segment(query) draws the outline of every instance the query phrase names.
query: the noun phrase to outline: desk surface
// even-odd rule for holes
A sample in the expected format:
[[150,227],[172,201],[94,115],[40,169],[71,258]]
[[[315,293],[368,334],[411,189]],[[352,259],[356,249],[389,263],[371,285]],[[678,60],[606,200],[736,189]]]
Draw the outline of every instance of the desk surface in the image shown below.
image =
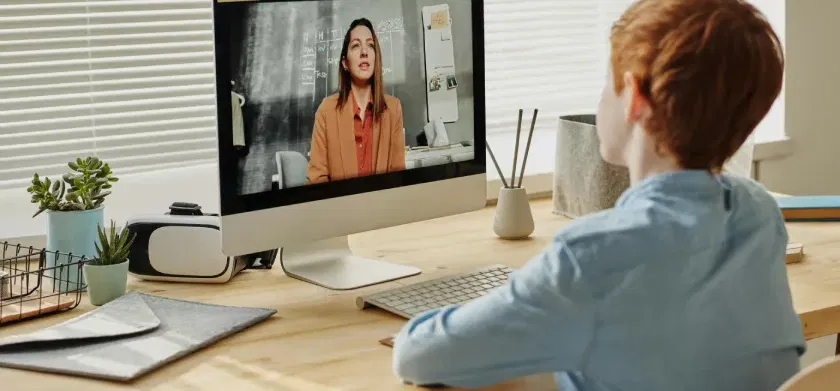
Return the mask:
[[[170,297],[221,304],[277,308],[278,314],[268,321],[167,366],[129,385],[98,382],[85,379],[5,369],[0,369],[0,386],[15,385],[28,390],[55,390],[84,389],[89,391],[119,389],[146,390],[245,390],[316,391],[361,390],[410,390],[415,388],[400,384],[391,372],[391,350],[376,341],[397,332],[405,320],[378,310],[358,310],[353,302],[357,295],[498,262],[518,268],[548,243],[556,230],[569,221],[551,213],[550,199],[532,202],[536,223],[535,235],[528,241],[510,242],[497,239],[492,232],[493,209],[387,229],[351,237],[351,244],[358,255],[380,258],[420,267],[424,273],[417,277],[349,292],[330,291],[286,277],[279,268],[269,271],[247,271],[227,284],[219,286],[138,282],[130,278],[129,289]],[[804,321],[806,337],[810,339],[840,332],[840,223],[797,223],[789,225],[790,239],[805,244],[805,261],[788,267],[796,309]],[[84,300],[80,307],[70,312],[0,329],[0,337],[20,333],[57,323],[91,309]],[[556,390],[552,377],[546,373],[489,388],[495,390]]]

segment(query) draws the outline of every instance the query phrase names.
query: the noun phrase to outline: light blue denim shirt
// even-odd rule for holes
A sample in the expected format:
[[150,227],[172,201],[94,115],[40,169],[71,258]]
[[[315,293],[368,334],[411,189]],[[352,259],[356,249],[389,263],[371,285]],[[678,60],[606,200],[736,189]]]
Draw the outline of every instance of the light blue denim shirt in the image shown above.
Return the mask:
[[799,369],[799,358],[805,349],[802,326],[792,304],[784,260],[788,236],[777,204],[762,186],[749,179],[700,171],[682,171],[649,177],[624,192],[614,208],[577,219],[558,232],[550,246],[512,274],[507,284],[467,304],[428,311],[410,320],[395,338],[393,366],[397,377],[412,384],[475,388],[537,373],[553,373],[562,391],[773,391]]

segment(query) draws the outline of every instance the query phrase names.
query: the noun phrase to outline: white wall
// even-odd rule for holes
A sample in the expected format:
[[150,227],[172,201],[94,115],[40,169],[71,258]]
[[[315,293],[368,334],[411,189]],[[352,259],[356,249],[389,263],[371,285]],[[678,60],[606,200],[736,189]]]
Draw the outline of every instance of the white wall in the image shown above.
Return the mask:
[[[840,194],[840,158],[837,154],[840,149],[840,134],[838,125],[840,108],[840,46],[835,43],[838,32],[836,15],[840,14],[840,1],[814,0],[786,0],[786,19],[785,34],[787,63],[785,87],[785,130],[793,145],[791,155],[780,159],[762,160],[758,165],[760,181],[773,191],[791,194]],[[833,355],[836,337],[830,336],[808,342],[808,352],[802,360],[802,365],[807,366],[822,358]]]
[[837,17],[840,13],[840,1],[812,0],[787,0],[785,37],[787,59],[785,108],[786,132],[793,144],[793,152],[790,156],[776,160],[762,161],[759,166],[759,180],[771,190],[789,194],[840,194],[840,156],[836,156],[840,148],[840,115],[840,47],[837,43],[838,31]]

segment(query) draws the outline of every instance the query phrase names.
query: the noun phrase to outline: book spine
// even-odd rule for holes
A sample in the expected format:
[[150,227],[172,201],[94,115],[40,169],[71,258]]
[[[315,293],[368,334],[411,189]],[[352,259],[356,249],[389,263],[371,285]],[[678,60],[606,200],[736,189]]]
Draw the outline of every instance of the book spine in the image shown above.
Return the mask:
[[809,209],[804,208],[800,209],[781,209],[782,216],[787,221],[840,221],[840,208],[825,208]]

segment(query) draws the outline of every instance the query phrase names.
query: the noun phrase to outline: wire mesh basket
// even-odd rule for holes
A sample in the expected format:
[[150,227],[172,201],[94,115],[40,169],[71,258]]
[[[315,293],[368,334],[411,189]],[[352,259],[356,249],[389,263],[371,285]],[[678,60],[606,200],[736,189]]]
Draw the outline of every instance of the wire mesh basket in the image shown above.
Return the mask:
[[82,295],[86,288],[83,278],[82,266],[88,261],[85,257],[56,251],[49,251],[28,246],[0,241],[0,327],[20,321],[71,310],[80,304]]

